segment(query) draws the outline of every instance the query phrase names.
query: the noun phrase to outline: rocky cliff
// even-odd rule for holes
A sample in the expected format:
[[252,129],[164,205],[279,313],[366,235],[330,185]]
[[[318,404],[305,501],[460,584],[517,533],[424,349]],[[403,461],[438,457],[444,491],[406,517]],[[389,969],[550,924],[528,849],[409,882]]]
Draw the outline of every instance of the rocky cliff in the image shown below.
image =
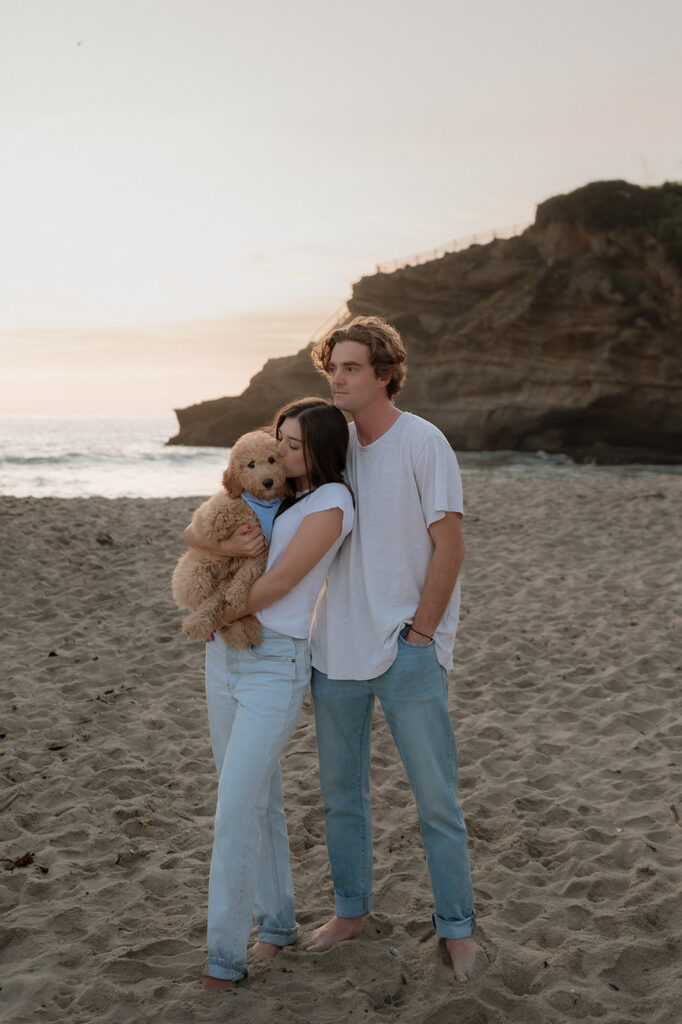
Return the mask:
[[[408,350],[408,377],[397,405],[427,418],[439,426],[457,450],[542,450],[607,461],[682,461],[682,184],[643,189],[620,181],[593,183],[566,195],[551,198],[538,206],[535,223],[520,236],[469,248],[420,265],[365,277],[355,284],[349,306],[350,315],[373,314],[386,318],[400,330]],[[176,410],[181,431],[170,443],[229,445],[244,431],[266,423],[281,404],[301,394],[328,394],[326,382],[314,372],[306,347],[293,356],[269,360],[242,394]]]

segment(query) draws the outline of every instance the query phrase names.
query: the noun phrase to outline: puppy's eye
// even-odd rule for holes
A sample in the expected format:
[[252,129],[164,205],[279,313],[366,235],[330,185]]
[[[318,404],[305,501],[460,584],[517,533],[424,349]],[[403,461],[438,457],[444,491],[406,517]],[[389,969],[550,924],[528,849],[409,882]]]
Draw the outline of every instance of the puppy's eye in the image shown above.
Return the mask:
[[247,468],[251,469],[255,468],[255,461],[253,460],[248,463]]
[[274,457],[270,457],[269,456],[268,461],[270,464],[274,464],[275,463],[275,459]]

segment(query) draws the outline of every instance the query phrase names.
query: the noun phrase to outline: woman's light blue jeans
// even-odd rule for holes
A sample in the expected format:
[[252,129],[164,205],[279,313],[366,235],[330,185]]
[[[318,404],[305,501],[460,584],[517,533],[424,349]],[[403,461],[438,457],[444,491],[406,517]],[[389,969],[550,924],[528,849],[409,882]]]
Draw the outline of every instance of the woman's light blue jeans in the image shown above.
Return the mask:
[[375,697],[379,698],[414,793],[435,901],[434,927],[438,936],[455,939],[469,936],[474,932],[475,918],[466,831],[457,795],[457,757],[455,740],[448,712],[448,684],[446,671],[438,663],[433,641],[426,645],[410,644],[400,635],[395,663],[381,676],[367,681],[331,679],[314,669],[312,685],[328,849],[339,917],[359,917],[369,912],[373,902],[372,881],[373,851],[369,785],[371,721]]
[[289,847],[283,803],[279,759],[298,719],[310,677],[309,644],[262,627],[262,644],[242,650],[231,649],[217,633],[206,649],[206,683],[210,733],[219,782],[209,886],[208,923],[208,953],[203,972],[215,978],[238,980],[246,976],[246,948],[254,915],[257,921],[260,940],[282,946],[296,942],[297,928],[294,915],[294,894],[289,862]]

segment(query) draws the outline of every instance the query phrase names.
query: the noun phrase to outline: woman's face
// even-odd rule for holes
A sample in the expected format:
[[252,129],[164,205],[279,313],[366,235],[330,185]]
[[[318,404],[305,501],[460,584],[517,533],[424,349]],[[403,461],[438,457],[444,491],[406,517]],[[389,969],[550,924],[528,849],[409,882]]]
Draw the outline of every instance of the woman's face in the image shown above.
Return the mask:
[[278,434],[278,453],[283,460],[287,477],[294,479],[297,489],[304,490],[308,487],[301,428],[299,422],[296,418],[286,418],[281,424]]

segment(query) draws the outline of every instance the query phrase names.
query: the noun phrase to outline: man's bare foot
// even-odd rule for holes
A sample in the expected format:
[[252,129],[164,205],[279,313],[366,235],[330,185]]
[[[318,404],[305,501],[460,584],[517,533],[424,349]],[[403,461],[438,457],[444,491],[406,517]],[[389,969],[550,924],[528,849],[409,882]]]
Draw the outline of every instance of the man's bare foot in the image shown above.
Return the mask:
[[280,951],[281,947],[273,943],[257,941],[251,949],[251,953],[255,958],[264,959],[274,958]]
[[472,936],[458,939],[446,938],[442,940],[457,980],[463,982],[471,980],[479,949]]
[[226,979],[220,979],[209,976],[204,976],[202,982],[202,989],[207,991],[212,990],[224,990],[234,988],[237,982]]
[[324,925],[317,929],[301,943],[302,947],[309,951],[319,952],[328,950],[340,942],[351,940],[362,933],[364,926],[364,917],[346,918],[335,916]]

